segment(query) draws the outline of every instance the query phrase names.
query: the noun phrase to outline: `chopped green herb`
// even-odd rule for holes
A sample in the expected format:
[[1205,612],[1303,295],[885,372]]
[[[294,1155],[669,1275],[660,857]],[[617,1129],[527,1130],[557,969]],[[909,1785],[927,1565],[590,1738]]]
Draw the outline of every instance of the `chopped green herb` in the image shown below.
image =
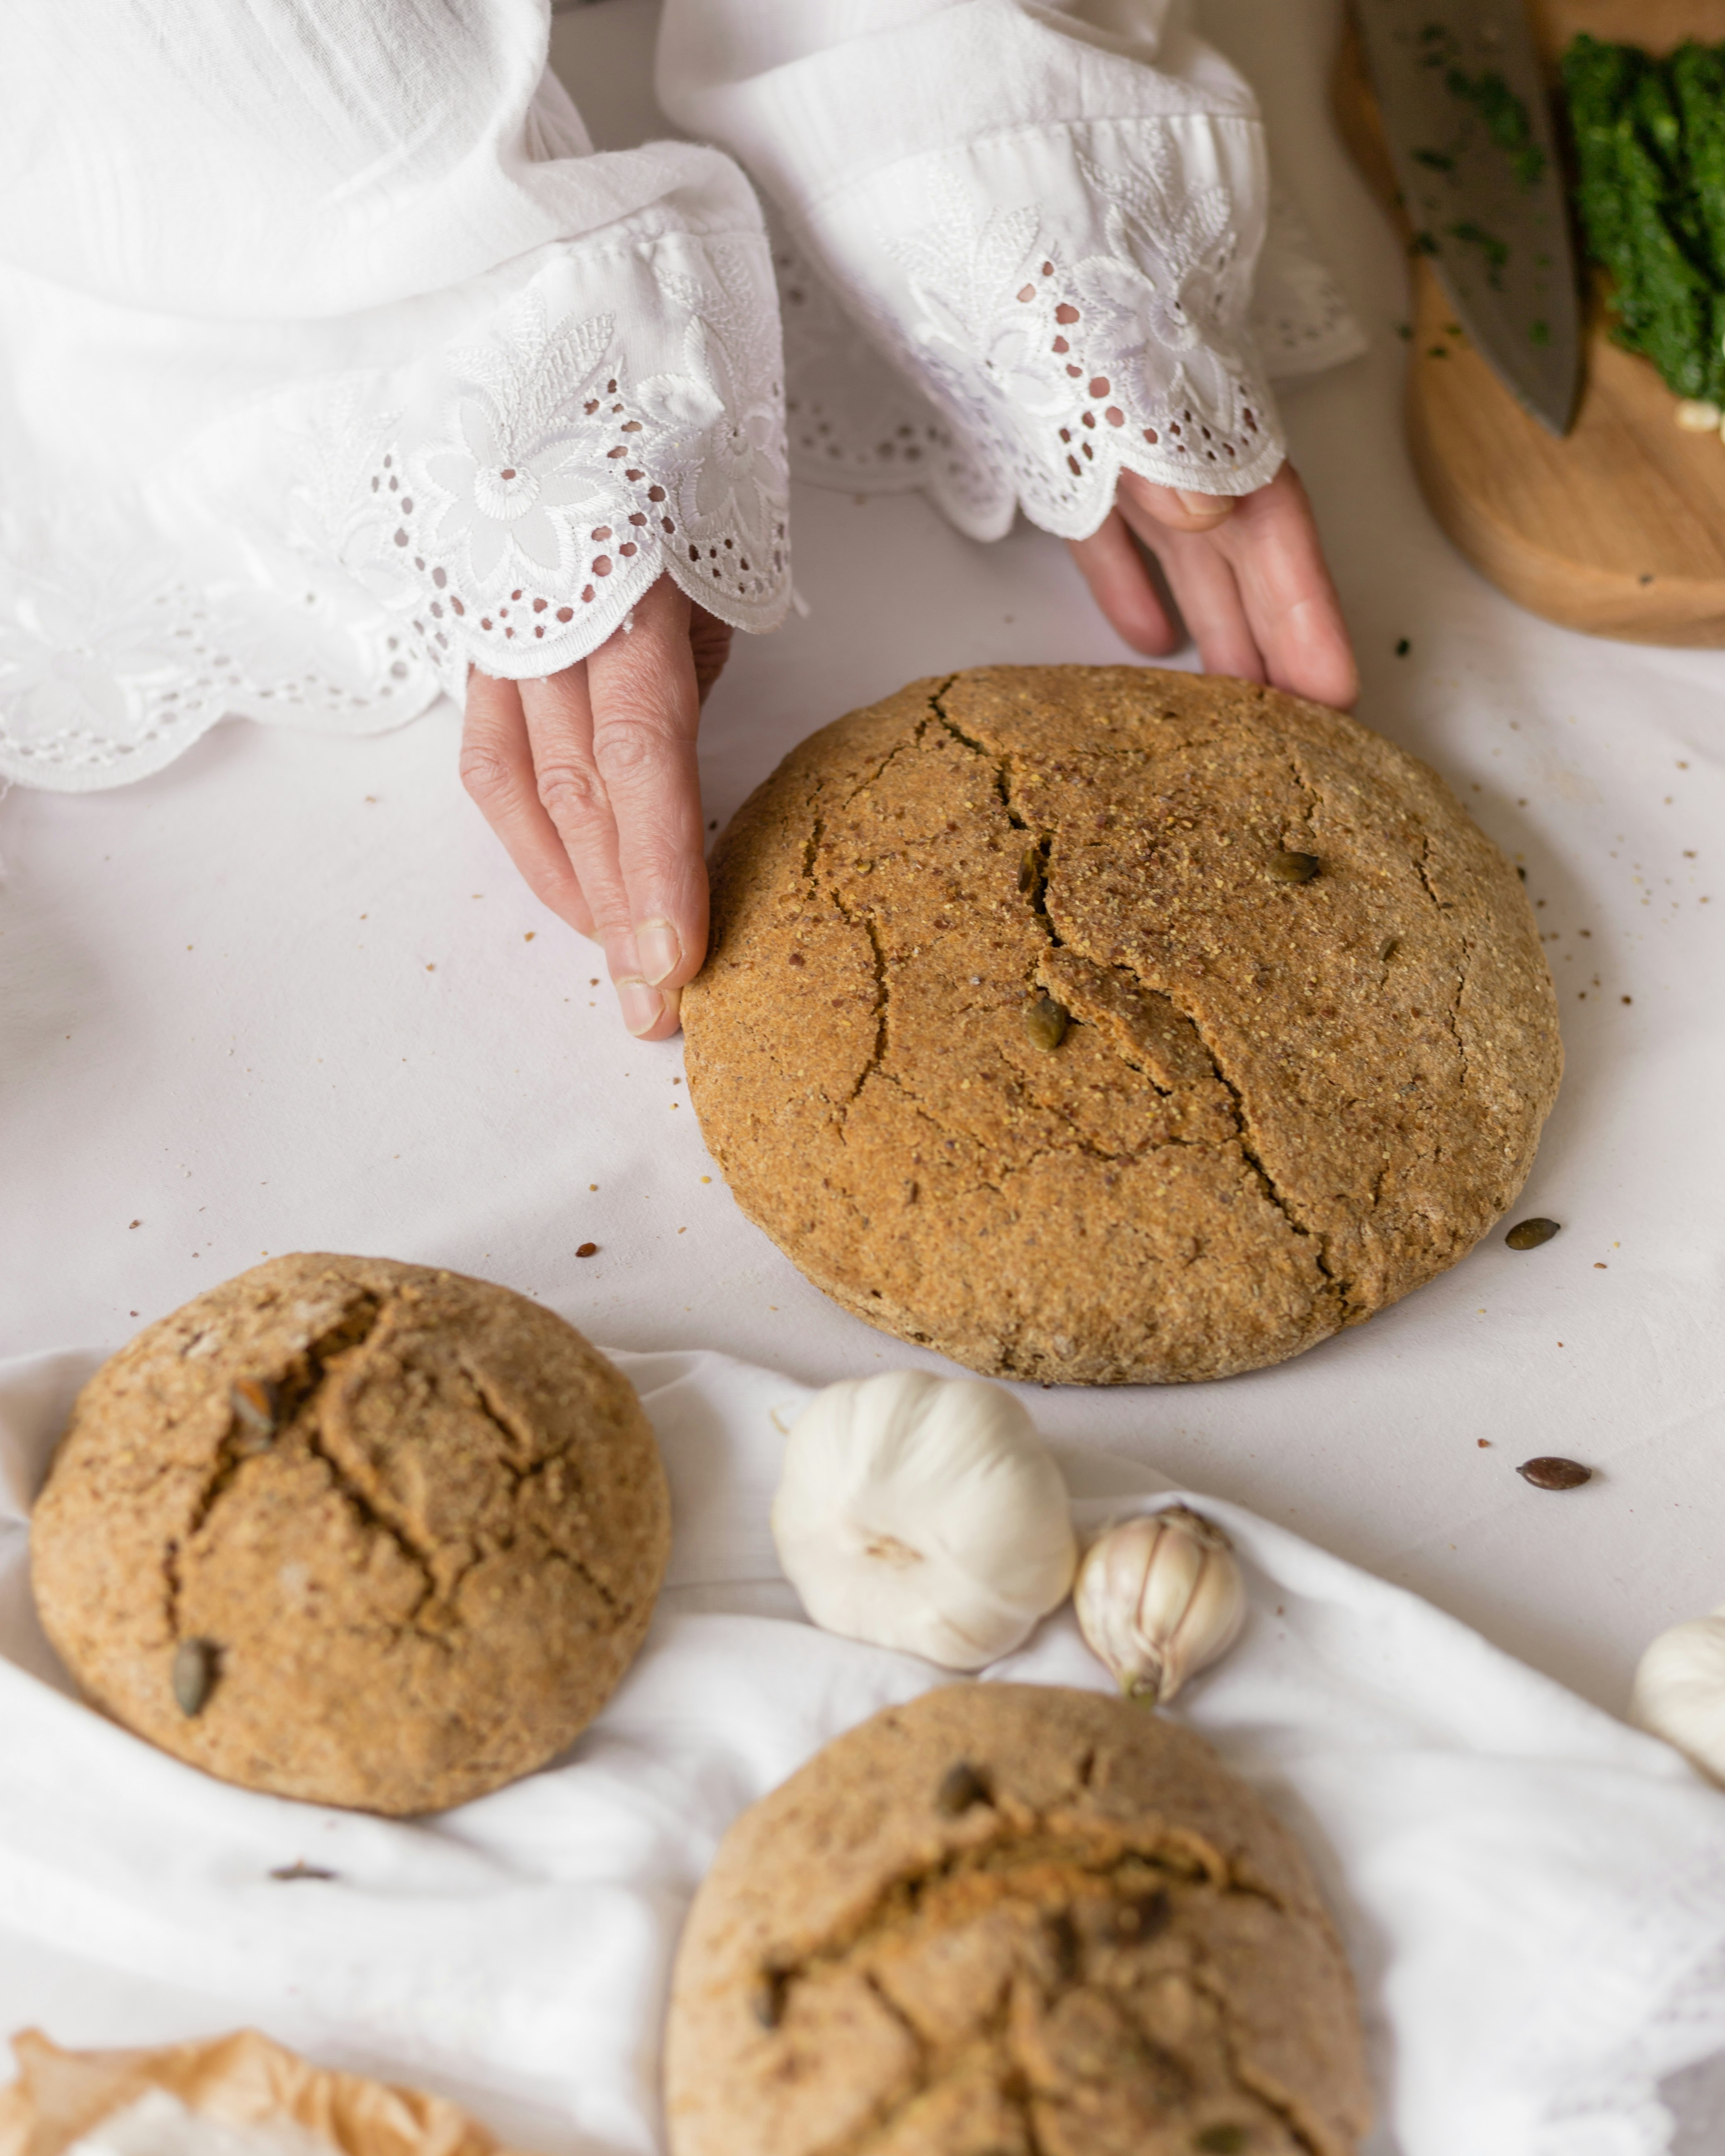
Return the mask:
[[1428,347],[1426,356],[1431,358],[1442,358],[1448,356],[1448,348],[1442,345],[1434,345]]
[[1538,347],[1547,347],[1550,343],[1550,335],[1548,325],[1544,319],[1536,319],[1529,326],[1529,339],[1531,343]]
[[1512,156],[1517,179],[1523,188],[1532,188],[1544,175],[1547,162],[1544,151],[1533,137],[1531,118],[1525,101],[1512,90],[1501,73],[1490,69],[1471,77],[1458,66],[1450,66],[1445,77],[1445,86],[1455,98],[1474,107],[1481,115],[1492,142]]
[[1614,338],[1625,347],[1650,359],[1676,395],[1725,403],[1725,46],[1686,44],[1666,59],[1656,59],[1635,48],[1604,44],[1584,35],[1575,38],[1563,58],[1563,76],[1579,175],[1576,197],[1589,254],[1613,278]]
[[1402,341],[1410,341],[1414,334],[1413,324],[1407,322],[1402,322],[1396,325],[1396,333]]
[[1402,657],[1409,656],[1411,648],[1410,640],[1405,636],[1398,640],[1394,648],[1396,656]]
[[1447,173],[1454,172],[1455,161],[1453,155],[1440,151],[1422,148],[1414,150],[1412,153],[1414,161],[1433,170]]
[[1440,251],[1437,241],[1430,231],[1422,229],[1414,234],[1409,244],[1409,251],[1411,255],[1435,256]]
[[1478,249],[1485,259],[1487,283],[1496,290],[1502,288],[1502,272],[1508,259],[1510,251],[1507,244],[1472,220],[1461,220],[1445,228],[1450,234],[1466,245]]
[[1423,27],[1419,34],[1419,42],[1422,49],[1420,56],[1420,65],[1433,69],[1443,66],[1455,58],[1461,50],[1460,40],[1446,26],[1437,23],[1430,23]]

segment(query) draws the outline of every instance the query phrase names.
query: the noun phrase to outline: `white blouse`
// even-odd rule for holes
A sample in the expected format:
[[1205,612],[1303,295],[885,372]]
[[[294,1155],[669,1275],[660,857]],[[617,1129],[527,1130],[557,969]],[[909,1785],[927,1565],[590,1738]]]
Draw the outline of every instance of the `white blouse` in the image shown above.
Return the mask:
[[[223,715],[367,731],[408,719],[479,668],[519,678],[567,667],[606,639],[660,572],[739,629],[773,628],[789,602],[788,474],[858,489],[922,487],[967,533],[998,537],[1019,509],[1052,532],[1083,536],[1106,515],[1118,470],[1224,494],[1262,485],[1284,454],[1260,345],[1291,372],[1348,355],[1359,336],[1286,206],[1272,201],[1251,94],[1165,0],[665,0],[657,88],[670,118],[698,137],[599,154],[547,62],[545,0],[6,0],[0,44],[0,779],[80,790],[157,770]],[[1268,222],[1272,256],[1252,293]]]

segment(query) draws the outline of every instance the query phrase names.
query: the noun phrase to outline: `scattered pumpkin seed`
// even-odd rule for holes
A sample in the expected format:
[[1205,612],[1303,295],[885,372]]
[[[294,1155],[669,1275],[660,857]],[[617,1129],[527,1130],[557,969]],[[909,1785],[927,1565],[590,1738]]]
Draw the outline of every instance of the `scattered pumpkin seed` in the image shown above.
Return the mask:
[[1307,853],[1283,850],[1272,855],[1269,863],[1270,873],[1274,880],[1289,884],[1304,884],[1312,880],[1319,872],[1320,862],[1317,857]]
[[1046,1934],[1059,1980],[1070,1984],[1080,1975],[1082,1965],[1082,1942],[1070,1912],[1063,1909],[1049,1915],[1045,1920]]
[[298,1860],[291,1864],[271,1869],[269,1875],[273,1880],[288,1881],[304,1880],[333,1881],[340,1876],[332,1871],[305,1863],[303,1860]]
[[1024,1013],[1024,1028],[1032,1046],[1046,1053],[1057,1050],[1066,1035],[1070,1022],[1070,1013],[1059,1001],[1045,993],[1027,1002]]
[[1580,1463],[1561,1456],[1541,1455],[1520,1464],[1516,1471],[1533,1486],[1548,1491],[1563,1491],[1579,1487],[1591,1480],[1593,1470]]
[[182,1640],[176,1649],[172,1668],[172,1685],[176,1702],[186,1717],[195,1717],[202,1712],[213,1689],[217,1672],[218,1650],[212,1642],[197,1638]]
[[976,1804],[992,1803],[991,1791],[986,1778],[968,1762],[961,1761],[954,1764],[943,1777],[936,1794],[936,1810],[947,1816],[959,1816]]
[[768,1967],[762,1971],[750,1994],[750,2006],[754,2017],[760,2025],[769,2030],[776,2028],[783,2017],[787,1979],[785,1972]]
[[1518,1251],[1523,1251],[1539,1247],[1560,1232],[1561,1224],[1548,1218],[1534,1216],[1517,1223],[1507,1232],[1505,1240],[1509,1248]]
[[244,1378],[230,1386],[230,1405],[236,1421],[251,1438],[259,1441],[259,1450],[272,1443],[277,1430],[280,1404],[280,1387],[271,1380]]
[[1168,1892],[1158,1887],[1147,1893],[1117,1905],[1111,1912],[1109,1928],[1114,1939],[1142,1943],[1154,1938],[1167,1928],[1172,1911]]

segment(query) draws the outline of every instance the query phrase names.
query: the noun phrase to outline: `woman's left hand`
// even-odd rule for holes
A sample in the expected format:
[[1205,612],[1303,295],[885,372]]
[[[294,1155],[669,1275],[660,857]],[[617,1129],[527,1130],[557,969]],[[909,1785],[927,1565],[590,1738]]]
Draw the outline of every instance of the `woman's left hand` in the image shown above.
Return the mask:
[[1211,495],[1156,485],[1129,472],[1120,475],[1114,510],[1092,537],[1068,543],[1100,607],[1123,639],[1147,655],[1164,656],[1179,648],[1183,635],[1163,604],[1135,540],[1156,556],[1206,670],[1264,682],[1335,708],[1349,709],[1358,693],[1358,670],[1304,489],[1291,466],[1285,463],[1272,481],[1242,498]]
[[705,953],[709,911],[696,745],[701,702],[727,656],[731,629],[692,603],[670,578],[662,575],[635,607],[629,630],[620,629],[583,662],[543,679],[514,681],[470,674],[460,761],[462,781],[536,896],[571,927],[603,943],[625,1026],[639,1039],[660,1040],[677,1031],[680,990],[699,968]]

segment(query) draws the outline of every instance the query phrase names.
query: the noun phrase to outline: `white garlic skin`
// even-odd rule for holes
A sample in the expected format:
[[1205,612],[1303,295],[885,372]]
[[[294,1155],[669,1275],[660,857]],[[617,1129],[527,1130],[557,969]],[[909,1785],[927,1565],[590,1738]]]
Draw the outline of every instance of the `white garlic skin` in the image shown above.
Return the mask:
[[816,1625],[848,1637],[914,1653],[950,1669],[976,1670],[1021,1644],[1040,1619],[1066,1597],[1078,1556],[1065,1483],[1023,1406],[1008,1392],[980,1380],[946,1380],[918,1371],[901,1371],[830,1385],[810,1401],[791,1430],[771,1523],[781,1563]]
[[1669,1742],[1715,1780],[1725,1784],[1725,1604],[1707,1616],[1676,1625],[1656,1638],[1642,1656],[1633,1683],[1629,1718],[1636,1726]]
[[1216,1525],[1182,1505],[1122,1522],[1099,1536],[1082,1559],[1074,1593],[1076,1614],[1085,1639],[1128,1696],[1153,1705],[1172,1700],[1187,1680],[1218,1659],[1238,1637],[1248,1609],[1244,1582],[1229,1538]]

